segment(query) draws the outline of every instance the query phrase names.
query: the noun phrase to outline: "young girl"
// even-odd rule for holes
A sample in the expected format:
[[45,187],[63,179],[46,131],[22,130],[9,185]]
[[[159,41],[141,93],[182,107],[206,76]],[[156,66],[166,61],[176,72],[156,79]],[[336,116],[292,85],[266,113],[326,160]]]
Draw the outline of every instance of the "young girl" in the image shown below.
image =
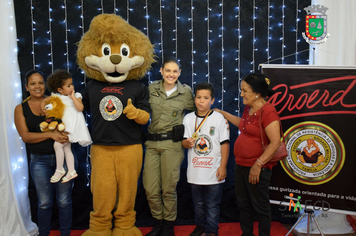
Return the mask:
[[[67,182],[76,177],[77,175],[74,165],[74,157],[71,148],[71,143],[77,142],[84,147],[90,145],[92,142],[82,111],[84,107],[82,101],[82,97],[80,93],[75,93],[71,74],[64,70],[57,70],[47,78],[47,86],[52,93],[51,96],[57,96],[61,99],[65,106],[65,110],[62,119],[65,126],[65,131],[68,132],[69,142],[65,143],[55,142],[54,146],[56,157],[56,170],[50,181],[51,183],[55,183],[61,180],[63,176],[62,183]],[[45,105],[51,97],[47,97],[41,101],[41,107],[45,112]],[[68,171],[65,177],[63,177],[66,173],[63,166],[64,160],[64,156],[65,158]]]

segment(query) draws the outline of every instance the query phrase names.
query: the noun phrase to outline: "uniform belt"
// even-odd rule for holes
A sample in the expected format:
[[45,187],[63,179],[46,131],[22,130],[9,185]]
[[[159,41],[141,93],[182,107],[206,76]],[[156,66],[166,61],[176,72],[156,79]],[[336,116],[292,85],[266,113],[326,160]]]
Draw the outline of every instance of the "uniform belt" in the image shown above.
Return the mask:
[[168,140],[172,139],[172,131],[170,131],[166,133],[157,133],[155,134],[147,133],[147,140],[158,141]]

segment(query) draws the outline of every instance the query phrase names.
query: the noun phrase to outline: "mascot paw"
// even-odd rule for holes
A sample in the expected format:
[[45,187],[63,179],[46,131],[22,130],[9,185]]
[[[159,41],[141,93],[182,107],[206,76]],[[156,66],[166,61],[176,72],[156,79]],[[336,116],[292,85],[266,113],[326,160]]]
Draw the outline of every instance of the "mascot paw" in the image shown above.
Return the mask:
[[52,121],[49,125],[48,129],[51,130],[55,130],[58,124],[58,122],[56,121]]
[[57,126],[58,131],[62,132],[63,131],[65,130],[65,125],[62,123]]
[[112,230],[98,231],[94,231],[90,229],[89,229],[83,233],[82,236],[112,236]]
[[127,118],[134,121],[139,124],[142,125],[146,124],[148,121],[150,116],[149,113],[143,110],[136,108],[132,103],[131,99],[128,99],[127,105],[123,111],[123,114],[126,114]]
[[142,236],[142,232],[136,227],[135,226],[130,229],[126,229],[125,231],[125,229],[115,228],[114,227],[113,232],[112,236]]
[[127,118],[132,120],[133,119],[137,118],[138,114],[137,109],[132,103],[131,99],[128,99],[127,105],[123,111],[124,114],[126,114]]
[[40,126],[41,131],[45,130],[48,126],[48,123],[46,122],[42,122],[41,121]]

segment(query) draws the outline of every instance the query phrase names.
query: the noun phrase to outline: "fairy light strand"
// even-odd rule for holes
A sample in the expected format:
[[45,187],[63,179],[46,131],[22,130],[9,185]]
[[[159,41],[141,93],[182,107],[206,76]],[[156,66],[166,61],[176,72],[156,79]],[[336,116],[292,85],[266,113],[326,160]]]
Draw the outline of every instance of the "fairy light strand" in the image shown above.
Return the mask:
[[[85,32],[84,25],[84,0],[81,0],[81,7],[80,5],[81,13],[80,17],[81,19],[81,26],[78,27],[81,28],[82,36],[83,36]],[[86,87],[86,75],[83,70],[82,73],[84,76],[84,80],[83,82]]]
[[255,26],[256,20],[255,22],[256,16],[256,4],[255,0],[253,0],[253,25],[252,29],[253,37],[252,43],[253,47],[252,56],[252,70],[249,72],[253,73],[255,70],[255,40],[256,42],[255,37]]
[[295,34],[295,42],[296,40],[295,45],[295,64],[299,64],[298,61],[298,29],[299,13],[298,4],[298,0],[296,0],[296,19]]
[[270,15],[270,10],[271,6],[270,4],[270,0],[268,0],[267,7],[267,27],[268,25],[267,30],[268,28],[267,33],[267,50],[266,48],[267,54],[267,64],[269,64],[270,54],[270,29],[271,31],[270,20],[271,16]]
[[[148,4],[148,0],[146,0],[145,3],[146,4],[144,8],[145,8],[146,13],[145,17],[146,21],[146,34],[148,39],[149,37],[149,19]],[[150,72],[146,73],[148,74],[148,83],[152,83],[151,82]]]
[[280,64],[284,64],[284,47],[285,49],[284,41],[285,43],[284,39],[285,41],[284,34],[284,28],[285,30],[284,24],[285,12],[284,14],[285,5],[285,1],[283,0],[282,3],[282,63]]
[[174,29],[175,33],[175,51],[174,53],[176,58],[178,58],[178,22],[177,24],[178,18],[178,13],[177,0],[175,0],[175,31]]
[[238,81],[237,86],[238,90],[237,99],[237,108],[238,106],[237,113],[240,118],[240,112],[241,108],[240,103],[240,95],[239,97],[240,92],[241,76],[241,59],[240,55],[241,43],[241,18],[240,13],[241,1],[239,0],[238,3],[238,14],[237,18],[238,28],[238,47],[237,45],[238,50],[237,59],[238,77]]
[[129,14],[130,8],[129,5],[130,7],[129,1],[130,0],[127,0],[127,22],[129,22]]
[[64,18],[65,26],[65,39],[66,51],[65,56],[66,54],[67,70],[68,72],[70,68],[69,67],[69,55],[68,38],[68,29],[67,18],[68,20],[67,15],[67,9],[66,0],[64,0],[64,4],[65,20]]
[[163,8],[162,4],[162,0],[160,0],[160,21],[159,19],[160,25],[160,39],[161,43],[160,41],[161,51],[160,49],[161,54],[161,58],[162,62],[164,61],[163,50],[163,31],[162,24],[163,26],[162,19],[162,6]]
[[36,68],[35,59],[35,48],[34,31],[34,23],[35,25],[33,14],[33,9],[34,9],[33,5],[33,1],[31,0],[31,32],[32,48],[32,52],[33,66],[34,70]]
[[194,14],[194,5],[193,0],[191,0],[191,19],[190,17],[191,25],[191,30],[190,28],[191,34],[191,64],[192,76],[191,80],[192,86],[193,88],[194,80],[194,36],[194,28],[193,24]]
[[49,36],[50,52],[50,60],[49,64],[51,65],[51,72],[53,73],[54,70],[53,63],[54,65],[53,60],[53,52],[52,35],[52,22],[51,11],[52,13],[51,5],[51,1],[49,0],[48,16],[49,20],[49,30],[48,32]]
[[210,83],[210,51],[210,11],[211,11],[209,2],[211,1],[207,0],[207,19],[206,17],[207,25],[207,54],[206,52],[207,57],[206,61],[207,65],[207,74],[206,76],[209,83]]
[[[87,151],[86,160],[86,175],[87,181],[86,186],[89,187],[90,185],[91,166],[90,161],[91,158],[90,153],[90,147],[86,147],[86,153]],[[80,17],[81,19],[81,26],[78,27],[81,28],[82,36],[83,36],[85,32],[84,23],[84,0],[81,0],[81,7],[80,5],[81,13]],[[86,75],[82,70],[82,74],[84,75],[83,83],[85,87],[86,85]],[[90,116],[88,112],[89,111],[85,111],[86,115],[85,118],[87,124],[88,122],[88,117]]]
[[221,84],[222,82],[221,89],[221,106],[223,110],[224,104],[224,78],[225,80],[224,75],[224,12],[223,8],[224,9],[223,5],[224,1],[222,0],[221,3]]

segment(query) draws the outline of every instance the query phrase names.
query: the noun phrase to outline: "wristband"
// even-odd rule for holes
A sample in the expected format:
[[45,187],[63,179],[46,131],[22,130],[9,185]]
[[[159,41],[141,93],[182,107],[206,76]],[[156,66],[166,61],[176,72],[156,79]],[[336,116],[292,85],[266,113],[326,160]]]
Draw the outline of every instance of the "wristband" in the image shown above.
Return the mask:
[[264,163],[259,159],[255,160],[258,161],[263,167]]

